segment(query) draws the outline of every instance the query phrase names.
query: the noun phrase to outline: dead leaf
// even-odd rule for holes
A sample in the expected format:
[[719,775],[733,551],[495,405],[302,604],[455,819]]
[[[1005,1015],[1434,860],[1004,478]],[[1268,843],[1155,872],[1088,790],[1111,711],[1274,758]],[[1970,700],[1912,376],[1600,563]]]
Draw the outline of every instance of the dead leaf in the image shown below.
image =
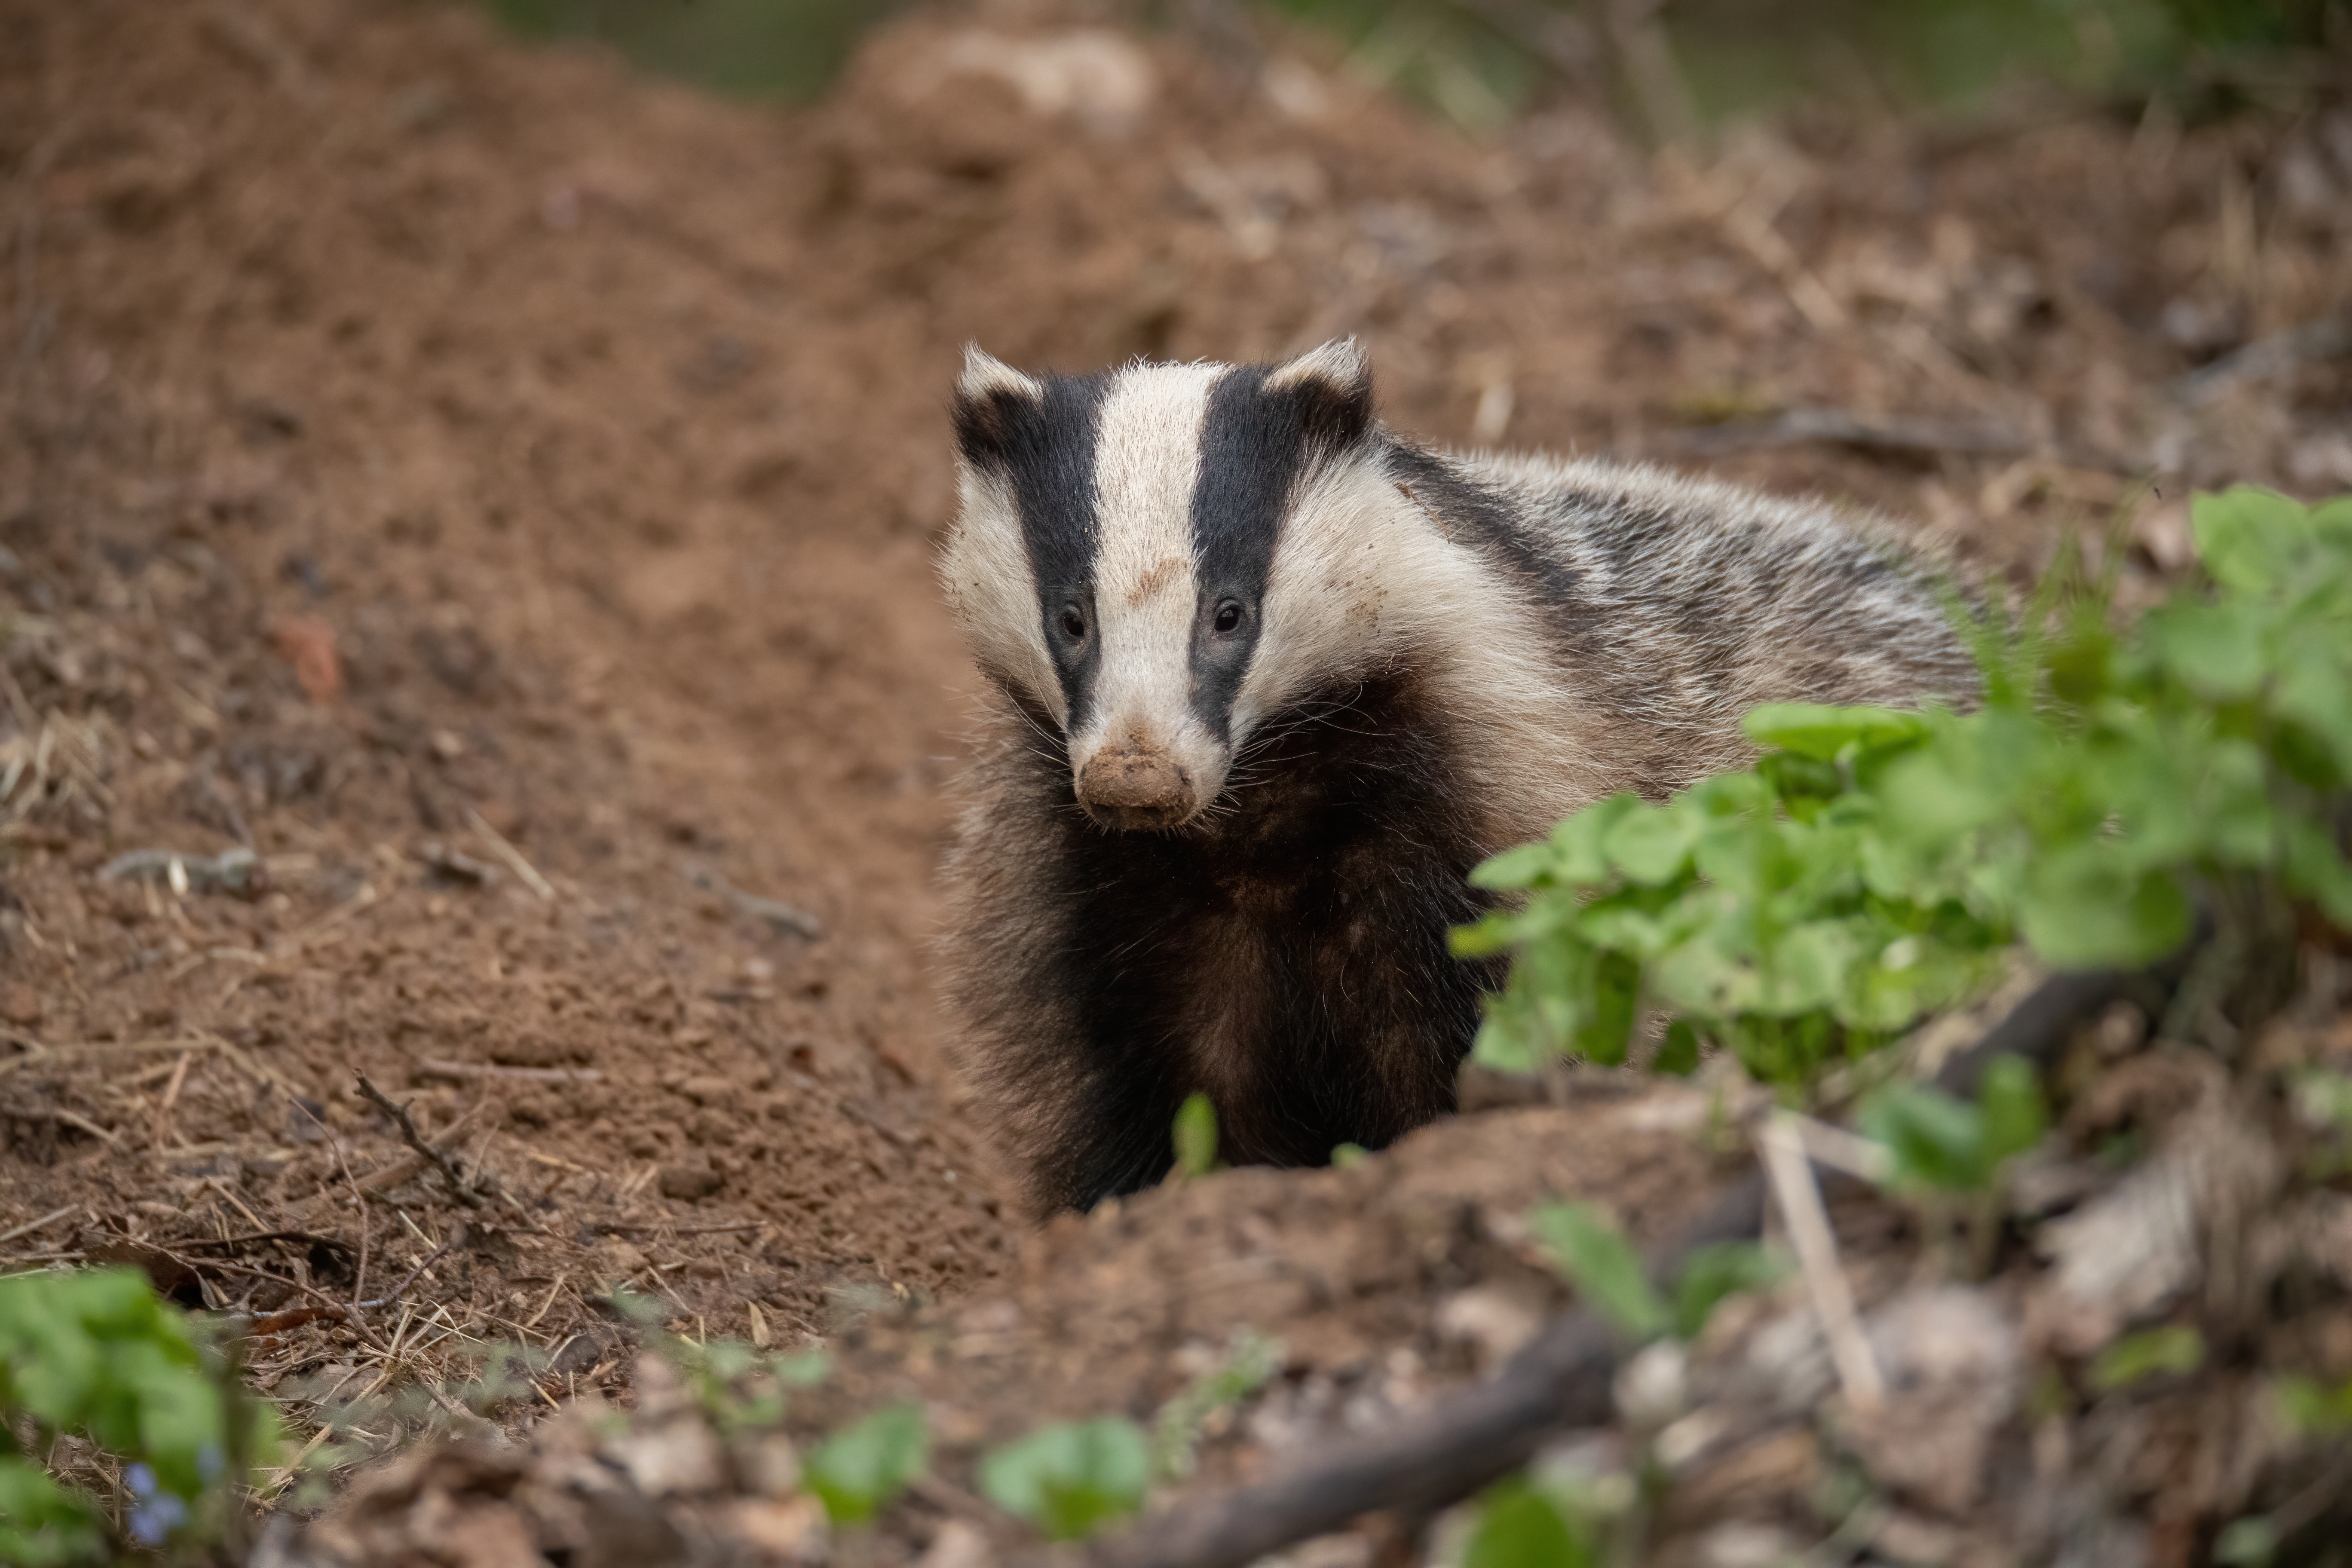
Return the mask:
[[333,628],[321,617],[299,615],[279,622],[270,631],[277,652],[291,665],[298,682],[310,701],[322,705],[336,701],[344,691],[344,679]]

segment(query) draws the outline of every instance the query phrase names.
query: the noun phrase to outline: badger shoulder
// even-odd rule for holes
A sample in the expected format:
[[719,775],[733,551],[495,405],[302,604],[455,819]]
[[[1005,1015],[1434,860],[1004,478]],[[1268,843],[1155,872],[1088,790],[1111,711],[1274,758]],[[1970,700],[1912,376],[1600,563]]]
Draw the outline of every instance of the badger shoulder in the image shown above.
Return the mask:
[[1977,671],[1950,624],[1949,601],[1971,596],[1962,574],[1945,552],[1905,538],[1882,516],[1809,500],[1791,500],[1641,464],[1533,455],[1417,453],[1402,459],[1406,468],[1447,470],[1460,490],[1481,495],[1519,531],[1522,552],[1541,557],[1553,618],[1582,629],[1587,672],[1664,683],[1645,705],[1629,689],[1612,695],[1662,714],[1678,699],[1705,701],[1689,718],[1720,721],[1727,710],[1771,700],[1913,703],[1922,700],[1968,700]]

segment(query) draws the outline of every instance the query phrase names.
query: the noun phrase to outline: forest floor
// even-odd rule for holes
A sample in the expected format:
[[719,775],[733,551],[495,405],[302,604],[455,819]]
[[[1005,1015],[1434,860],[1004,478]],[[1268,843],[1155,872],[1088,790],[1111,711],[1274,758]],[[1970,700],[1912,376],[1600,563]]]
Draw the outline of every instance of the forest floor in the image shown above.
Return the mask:
[[[184,1302],[252,1314],[251,1373],[299,1418],[353,1392],[439,1385],[489,1342],[539,1346],[538,1409],[591,1392],[630,1399],[630,1340],[598,1303],[625,1281],[691,1335],[835,1344],[842,1411],[897,1380],[930,1401],[937,1441],[967,1449],[1052,1415],[1150,1410],[1244,1327],[1283,1342],[1283,1389],[1218,1463],[1239,1474],[1332,1426],[1366,1426],[1494,1361],[1561,1297],[1513,1220],[1545,1192],[1596,1198],[1647,1236],[1694,1212],[1726,1173],[1700,1092],[1597,1082],[1563,1106],[1497,1106],[1344,1172],[1239,1172],[1034,1229],[1010,1209],[944,1055],[924,958],[972,676],[934,591],[931,551],[953,503],[945,395],[968,340],[1014,363],[1085,370],[1132,355],[1262,359],[1351,331],[1369,344],[1388,421],[1430,439],[1640,457],[1878,508],[1992,571],[2031,576],[2068,531],[2126,519],[2126,595],[2145,600],[2188,560],[2188,489],[2244,479],[2312,495],[2352,489],[2352,364],[2279,336],[2352,307],[2352,109],[2319,106],[2196,123],[2031,97],[1958,126],[1809,110],[1705,152],[1645,153],[1572,102],[1474,142],[1365,88],[1297,39],[1245,59],[1015,6],[922,16],[876,35],[826,101],[796,110],[718,104],[586,51],[523,47],[455,5],[326,0],[167,5],[0,0],[0,207],[8,253],[0,488],[0,1268],[132,1260]],[[1826,1461],[1784,1443],[1685,1522],[1721,1562],[1745,1496],[1802,1494]],[[946,1481],[887,1539],[895,1553],[986,1548]],[[357,1068],[495,1194],[461,1204],[359,1088]],[[2151,1515],[2190,1552],[2229,1507],[2227,1478]],[[1902,1518],[1948,1558],[1973,1493],[1928,1490]],[[2117,1478],[2126,1513],[2163,1486]],[[2352,1367],[2352,1316],[2327,1353]]]

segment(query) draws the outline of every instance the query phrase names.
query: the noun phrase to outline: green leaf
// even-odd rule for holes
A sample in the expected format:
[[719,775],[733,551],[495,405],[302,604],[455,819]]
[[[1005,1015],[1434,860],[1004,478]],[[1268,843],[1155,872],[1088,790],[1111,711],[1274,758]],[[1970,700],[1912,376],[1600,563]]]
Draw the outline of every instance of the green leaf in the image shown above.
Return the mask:
[[2202,1366],[2206,1353],[2206,1343],[2198,1329],[2185,1325],[2168,1325],[2121,1337],[2102,1349],[2088,1370],[2091,1386],[2100,1394],[2120,1390],[2152,1376],[2191,1374]]
[[2038,1074],[2028,1060],[2004,1054],[1988,1063],[1978,1091],[1983,1139],[1982,1157],[1990,1167],[2037,1146],[2048,1127],[2048,1113]]
[[1927,1085],[1907,1085],[1885,1092],[1865,1104],[1857,1121],[1864,1135],[1886,1147],[1893,1159],[1895,1184],[1961,1192],[1981,1189],[1990,1179],[1984,1116],[1979,1110]]
[[1617,825],[1629,815],[1646,808],[1639,796],[1630,792],[1620,792],[1580,811],[1561,822],[1552,834],[1551,844],[1558,857],[1555,877],[1565,886],[1593,886],[1608,881],[1612,874],[1605,847]]
[[1463,959],[1479,959],[1498,956],[1510,951],[1515,943],[1519,924],[1518,917],[1507,910],[1490,912],[1476,921],[1453,927],[1448,933],[1448,947],[1453,956]]
[[1706,1245],[1692,1252],[1675,1283],[1672,1331],[1678,1339],[1694,1340],[1700,1334],[1716,1307],[1729,1297],[1765,1288],[1777,1280],[1782,1271],[1777,1261],[1759,1243],[1727,1242]]
[[1552,876],[1560,857],[1549,843],[1525,844],[1503,851],[1474,868],[1468,879],[1472,886],[1491,890],[1514,890],[1533,888]]
[[2294,648],[2286,658],[2270,700],[2271,710],[2281,719],[2299,727],[2326,755],[2331,772],[2319,782],[2339,787],[2352,779],[2352,674],[2339,661]]
[[1590,1542],[1575,1531],[1552,1500],[1520,1479],[1497,1484],[1485,1495],[1476,1525],[1464,1551],[1463,1568],[1591,1568],[1597,1559]]
[[1751,710],[1742,721],[1742,731],[1759,745],[1777,747],[1816,761],[1833,762],[1854,752],[1883,752],[1913,743],[1927,735],[1927,721],[1917,712],[1876,707],[1841,707],[1800,703],[1767,704]]
[[1154,1416],[1151,1465],[1153,1475],[1174,1481],[1192,1475],[1196,1468],[1196,1450],[1202,1429],[1213,1413],[1238,1405],[1280,1371],[1286,1355],[1281,1343],[1244,1328],[1234,1332],[1222,1364],[1200,1375],[1163,1405]]
[[1673,1076],[1686,1077],[1696,1069],[1700,1060],[1701,1041],[1697,1031],[1688,1019],[1676,1019],[1669,1027],[1652,1065],[1653,1071]]
[[1517,1026],[1517,1021],[1496,1008],[1505,999],[1489,997],[1488,1013],[1474,1038],[1471,1059],[1479,1066],[1506,1074],[1526,1077],[1538,1073],[1559,1053],[1546,1048],[1533,1033]]
[[1852,932],[1844,921],[1821,921],[1802,925],[1788,932],[1763,952],[1761,969],[1766,984],[1759,998],[1759,1009],[1786,1016],[1828,1008],[1844,991],[1847,974],[1860,955]]
[[2219,495],[2199,494],[2190,502],[2190,528],[2200,556],[2216,581],[2226,588],[2251,595],[2266,595],[2288,584],[2317,535],[2313,518],[2304,507],[2275,491],[2242,484]]
[[1185,1098],[1174,1119],[1172,1130],[1176,1171],[1185,1179],[1199,1179],[1217,1170],[1220,1138],[1218,1119],[1213,1102],[1204,1092],[1195,1091]]
[[1610,831],[1605,844],[1610,861],[1632,881],[1649,886],[1663,884],[1681,874],[1687,863],[1699,825],[1693,815],[1672,806],[1647,806],[1623,815]]
[[2213,1548],[2213,1562],[2237,1568],[2262,1568],[2272,1562],[2279,1543],[2277,1528],[2268,1516],[2255,1515],[2234,1520],[2217,1534]]
[[1631,1341],[1648,1341],[1670,1329],[1674,1316],[1650,1283],[1630,1242],[1595,1209],[1587,1205],[1563,1202],[1542,1205],[1530,1216],[1530,1226],[1553,1265],[1589,1304]]
[[2277,1379],[2272,1392],[2288,1430],[2302,1437],[2326,1439],[2352,1431],[2352,1378],[2332,1387],[2307,1377],[2290,1373]]
[[878,1410],[827,1438],[808,1456],[803,1466],[804,1485],[819,1498],[835,1524],[865,1523],[891,1501],[927,1467],[929,1448],[927,1426],[919,1405],[903,1404]]
[[2053,966],[2066,969],[2136,966],[2167,956],[2186,942],[2191,930],[2192,910],[2176,875],[2166,869],[2138,870],[2113,840],[2094,840],[2060,849],[2038,860],[2030,870],[2019,916],[2022,932],[2036,952]]
[[62,1568],[65,1564],[105,1563],[109,1558],[103,1517],[92,1498],[62,1486],[36,1465],[0,1454],[0,1563],[34,1568]]
[[2352,869],[2337,850],[2333,835],[2325,825],[2297,816],[2281,822],[2286,885],[2294,891],[2312,897],[2330,921],[2342,930],[2352,931]]
[[2191,689],[2216,701],[2237,701],[2252,696],[2260,689],[2268,672],[2265,630],[2271,620],[2261,605],[2243,601],[2208,605],[2176,604],[2150,611],[2143,620],[2142,634],[2168,669]]
[[822,1385],[832,1372],[832,1361],[828,1351],[819,1347],[771,1357],[767,1364],[768,1370],[784,1387],[792,1389],[810,1389]]
[[1115,1416],[1052,1426],[983,1456],[978,1471],[982,1494],[1007,1510],[1038,1526],[1052,1540],[1084,1539],[1106,1522],[1132,1513],[1140,1506],[1150,1476],[1150,1449],[1143,1431],[1133,1423]]

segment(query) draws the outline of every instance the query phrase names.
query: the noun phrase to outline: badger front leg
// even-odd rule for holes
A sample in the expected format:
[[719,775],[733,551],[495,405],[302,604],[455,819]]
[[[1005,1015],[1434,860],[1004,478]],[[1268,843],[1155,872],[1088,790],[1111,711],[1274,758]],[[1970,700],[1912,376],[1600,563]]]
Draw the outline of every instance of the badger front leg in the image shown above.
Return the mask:
[[1172,1121],[1191,1089],[1166,1061],[1136,1060],[1118,1068],[1101,1066],[1071,1080],[1046,1132],[1029,1151],[1032,1195],[1042,1213],[1090,1209],[1108,1197],[1126,1195],[1158,1184],[1173,1165]]

